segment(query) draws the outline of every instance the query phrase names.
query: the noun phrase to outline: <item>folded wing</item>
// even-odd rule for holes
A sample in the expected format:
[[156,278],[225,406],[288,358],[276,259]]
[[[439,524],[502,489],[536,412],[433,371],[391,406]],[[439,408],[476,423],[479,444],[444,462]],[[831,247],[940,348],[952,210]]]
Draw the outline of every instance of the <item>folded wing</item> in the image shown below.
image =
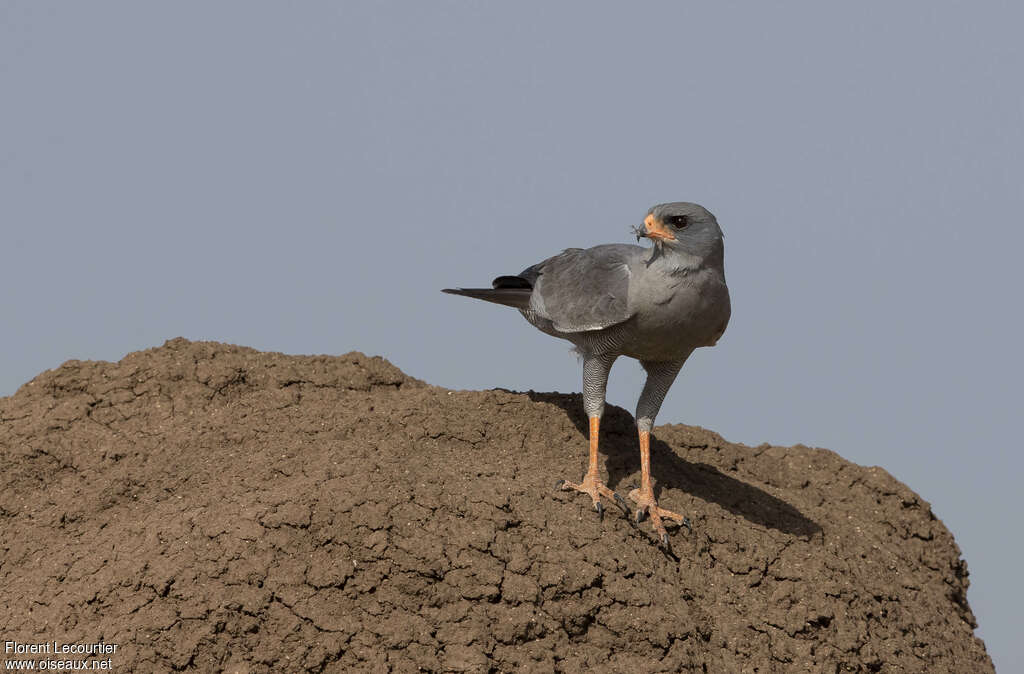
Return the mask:
[[533,286],[528,307],[539,315],[549,319],[558,331],[569,333],[603,329],[627,320],[632,316],[627,303],[630,276],[630,263],[644,250],[636,246],[612,244],[586,249],[570,248],[560,254],[528,268],[516,277],[498,277],[502,279],[519,278]]

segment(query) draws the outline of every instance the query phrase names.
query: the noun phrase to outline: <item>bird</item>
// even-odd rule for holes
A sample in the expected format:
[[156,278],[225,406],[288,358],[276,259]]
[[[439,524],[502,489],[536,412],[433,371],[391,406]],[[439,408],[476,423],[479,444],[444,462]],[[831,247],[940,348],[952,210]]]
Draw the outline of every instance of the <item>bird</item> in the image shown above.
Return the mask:
[[[583,406],[589,422],[589,465],[581,483],[558,480],[556,489],[577,491],[589,495],[599,516],[604,516],[602,497],[623,508],[638,524],[648,514],[659,544],[669,549],[666,521],[691,528],[687,517],[659,506],[654,494],[650,466],[650,434],[666,394],[695,348],[714,346],[726,330],[732,311],[725,277],[723,233],[714,215],[699,204],[681,201],[657,204],[649,209],[641,225],[632,228],[638,242],[647,238],[651,246],[618,243],[567,249],[514,275],[497,276],[489,288],[444,288],[441,292],[483,300],[517,309],[530,324],[547,334],[571,342],[582,359],[583,381]],[[637,404],[635,416],[641,467],[640,486],[627,494],[637,508],[633,513],[621,495],[611,490],[600,477],[598,466],[599,429],[605,406],[606,387],[612,365],[620,355],[638,360],[647,376]]]

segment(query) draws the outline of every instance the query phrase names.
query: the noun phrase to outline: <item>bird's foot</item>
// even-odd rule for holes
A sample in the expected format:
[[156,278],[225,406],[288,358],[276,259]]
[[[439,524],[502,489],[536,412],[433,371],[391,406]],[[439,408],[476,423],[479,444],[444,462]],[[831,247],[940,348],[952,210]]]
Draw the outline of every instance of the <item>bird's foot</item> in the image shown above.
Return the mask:
[[692,528],[689,518],[674,512],[659,507],[651,489],[643,490],[638,488],[631,491],[628,496],[638,507],[634,515],[634,521],[639,523],[645,514],[650,515],[653,528],[660,544],[665,548],[669,548],[669,537],[664,525],[666,521],[670,521],[680,526],[684,526],[692,532]]
[[582,483],[577,484],[564,480],[560,480],[555,484],[556,489],[565,490],[576,490],[590,495],[592,499],[594,510],[602,517],[604,512],[604,507],[599,497],[603,496],[621,507],[625,512],[629,512],[628,505],[623,497],[606,486],[597,476],[588,473],[584,478]]

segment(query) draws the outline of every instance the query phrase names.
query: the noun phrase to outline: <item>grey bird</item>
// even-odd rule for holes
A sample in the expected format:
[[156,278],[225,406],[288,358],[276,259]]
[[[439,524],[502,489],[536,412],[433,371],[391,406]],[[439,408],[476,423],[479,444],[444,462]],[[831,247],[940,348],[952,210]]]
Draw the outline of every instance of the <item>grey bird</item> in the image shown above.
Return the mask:
[[627,495],[636,505],[636,522],[648,513],[659,542],[667,548],[670,542],[663,522],[667,519],[689,527],[688,518],[657,506],[650,473],[650,433],[661,404],[687,358],[697,347],[714,346],[726,329],[732,311],[725,278],[723,235],[715,217],[699,204],[675,201],[650,208],[641,227],[633,227],[638,243],[642,237],[654,242],[651,248],[628,244],[605,244],[586,249],[572,248],[531,266],[516,275],[498,276],[489,288],[443,289],[447,292],[514,307],[541,332],[570,341],[583,359],[583,405],[589,420],[589,469],[580,484],[561,480],[555,487],[589,494],[598,513],[603,514],[602,496],[628,509],[625,500],[600,480],[597,463],[599,427],[605,404],[606,385],[612,364],[620,355],[637,359],[648,375],[635,412],[641,460],[641,485]]

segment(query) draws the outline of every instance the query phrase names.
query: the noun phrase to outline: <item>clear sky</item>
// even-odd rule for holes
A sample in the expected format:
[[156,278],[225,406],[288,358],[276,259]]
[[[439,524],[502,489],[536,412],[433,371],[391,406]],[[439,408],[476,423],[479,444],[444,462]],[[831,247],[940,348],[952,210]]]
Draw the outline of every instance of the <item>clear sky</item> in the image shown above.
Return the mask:
[[[3,317],[0,396],[69,358],[113,360],[179,335],[292,353],[342,353],[353,349],[384,356],[414,376],[448,387],[579,391],[582,373],[567,344],[538,333],[514,311],[439,293],[441,287],[483,285],[569,247],[626,241],[651,204],[675,200],[698,201],[716,214],[724,230],[734,319],[718,347],[695,352],[669,396],[657,421],[698,424],[739,442],[825,446],[860,464],[881,465],[922,495],[956,536],[971,570],[970,600],[990,652],[1002,671],[1021,671],[1020,505],[1022,380],[1020,270],[1024,200],[1024,11],[1015,3],[882,3],[312,2],[32,2],[0,3],[0,311]],[[632,411],[642,382],[638,365],[622,359],[613,370],[608,399]]]

